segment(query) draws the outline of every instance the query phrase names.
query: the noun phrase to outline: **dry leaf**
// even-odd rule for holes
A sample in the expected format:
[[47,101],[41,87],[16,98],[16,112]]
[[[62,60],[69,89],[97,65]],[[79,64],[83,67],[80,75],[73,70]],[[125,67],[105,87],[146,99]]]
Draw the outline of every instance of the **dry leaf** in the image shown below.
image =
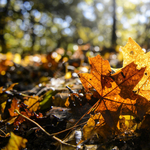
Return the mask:
[[91,69],[91,73],[83,73],[79,74],[80,79],[82,83],[86,90],[89,90],[89,88],[94,87],[100,95],[101,97],[96,106],[94,106],[95,108],[95,112],[102,112],[107,110],[116,112],[121,105],[122,103],[122,110],[121,108],[122,113],[130,114],[131,115],[135,115],[141,118],[142,118],[148,108],[148,100],[143,97],[132,92],[133,89],[137,84],[143,76],[143,74],[145,70],[145,68],[141,68],[140,70],[137,69],[135,64],[131,63],[117,72],[113,75],[110,74],[110,66],[106,60],[106,62],[102,59],[100,55],[99,55],[91,59],[90,58]]
[[[137,69],[141,69],[142,67],[146,67],[146,69],[144,73],[143,77],[140,81],[135,87],[134,89],[135,91],[139,90],[139,87],[142,91],[144,90],[150,89],[150,84],[147,84],[147,81],[150,75],[150,52],[146,53],[145,53],[139,45],[131,38],[130,37],[127,43],[124,47],[120,48],[122,49],[123,57],[123,67],[127,66],[130,63],[134,61],[135,64],[137,64]],[[142,96],[142,92],[140,93]],[[144,93],[143,97],[145,95]]]
[[21,137],[16,135],[12,132],[10,134],[10,138],[8,143],[5,148],[1,149],[4,150],[21,150],[21,148],[26,148],[27,139]]
[[14,117],[12,116],[16,116],[19,115],[15,112],[14,111],[16,108],[19,112],[19,107],[18,100],[14,98],[13,99],[11,105],[12,106],[8,109],[10,116]]
[[[110,66],[108,62],[103,60],[100,55],[97,56],[89,59],[89,60],[91,67],[91,72],[89,73],[83,73],[79,74],[79,77],[82,83],[82,84],[87,91],[91,91],[91,88],[95,88],[98,93],[99,93],[100,97],[100,99],[93,105],[93,109],[90,110],[95,113],[102,113],[101,117],[97,117],[97,114],[93,116],[92,115],[85,126],[84,125],[83,131],[84,139],[87,139],[91,137],[95,134],[101,135],[105,140],[108,136],[112,135],[113,131],[119,132],[118,131],[117,125],[119,118],[120,114],[127,115],[132,115],[141,119],[145,114],[149,108],[149,104],[147,99],[133,92],[134,87],[136,86],[143,76],[145,69],[146,68],[143,68],[137,69],[137,65],[133,62],[127,65],[123,68],[116,72],[115,74],[111,75],[111,71]],[[124,128],[120,128],[121,131]],[[96,119],[98,123],[95,122]],[[99,118],[103,118],[104,119],[99,119]]]
[[98,113],[94,115],[91,115],[91,116],[87,122],[87,123],[88,124],[84,125],[83,130],[83,135],[85,140],[89,138],[95,134],[97,134],[97,133],[96,129],[101,127],[101,126],[105,125],[105,121],[102,115],[103,114]]
[[[39,97],[37,96],[31,96],[30,98],[24,101],[24,104],[28,106],[27,108],[29,108],[29,111],[35,111],[33,112],[37,111],[37,110],[39,107]],[[28,97],[27,96],[27,98],[28,98]]]
[[14,86],[18,84],[19,83],[14,83],[10,85],[5,91],[9,91],[13,89]]

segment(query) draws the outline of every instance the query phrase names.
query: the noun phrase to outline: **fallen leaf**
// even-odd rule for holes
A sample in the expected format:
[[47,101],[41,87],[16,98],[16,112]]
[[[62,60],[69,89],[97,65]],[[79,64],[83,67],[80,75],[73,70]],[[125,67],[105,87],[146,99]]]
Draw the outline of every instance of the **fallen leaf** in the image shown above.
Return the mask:
[[40,103],[40,109],[42,110],[50,108],[52,103],[52,96],[53,96],[57,93],[54,89],[54,91],[52,90],[48,90],[50,91],[47,91],[43,99]]
[[27,139],[21,137],[16,135],[12,132],[10,134],[10,138],[8,144],[7,143],[6,147],[5,147],[1,150],[21,150],[22,148],[26,148]]
[[39,106],[39,97],[37,96],[31,96],[28,98],[29,97],[25,97],[25,99],[28,99],[24,101],[24,104],[28,106],[27,107],[29,110],[34,112],[38,110]]
[[14,86],[18,84],[19,83],[15,83],[11,84],[6,90],[3,91],[8,91],[12,90]]
[[90,120],[88,120],[86,125],[84,125],[83,130],[83,137],[85,140],[91,137],[95,134],[97,134],[97,133],[96,129],[99,128],[105,124],[105,121],[102,115],[103,114],[98,113],[94,115],[91,115],[89,119]]
[[123,67],[127,66],[129,64],[134,61],[134,62],[137,66],[137,69],[142,69],[140,68],[146,67],[144,74],[142,78],[138,84],[134,87],[134,91],[138,91],[139,89],[140,88],[143,92],[143,90],[150,89],[150,84],[146,84],[148,83],[146,82],[148,79],[150,75],[150,52],[146,53],[145,53],[139,45],[131,38],[130,37],[127,43],[124,47],[121,47],[123,56]]
[[14,117],[12,116],[16,116],[19,115],[15,112],[14,111],[16,108],[19,112],[19,107],[18,100],[14,98],[13,99],[11,105],[12,106],[8,109],[10,116]]
[[[84,87],[88,92],[90,88],[94,87],[101,96],[102,94],[102,85],[103,87],[107,86],[105,87],[109,87],[111,86],[110,82],[104,82],[105,79],[106,81],[108,76],[109,78],[111,71],[111,69],[108,61],[107,60],[103,60],[101,56],[99,55],[95,56],[97,57],[89,58],[89,62],[91,66],[91,71],[90,75],[89,73],[81,73],[80,72],[79,77]],[[90,81],[90,80],[92,80],[92,85]],[[111,80],[111,78],[107,79],[110,80]],[[94,84],[95,86],[95,87],[93,86]],[[98,79],[98,83],[97,81]]]
[[[20,115],[15,119],[14,124],[14,125],[19,126],[22,122],[26,121],[26,119]],[[21,115],[22,113],[23,115],[28,117],[29,119],[30,117],[36,115],[32,112],[31,112],[27,109],[24,110],[26,111],[21,111]]]
[[[123,127],[117,128],[117,125],[119,118],[120,115],[131,115],[138,118],[142,119],[149,107],[149,104],[147,99],[133,92],[134,87],[136,86],[143,76],[144,72],[146,68],[145,67],[143,68],[137,69],[137,65],[133,62],[127,65],[118,71],[114,74],[111,74],[111,70],[108,61],[104,61],[101,57],[100,55],[97,56],[89,59],[89,60],[91,67],[91,72],[89,73],[81,73],[80,72],[79,77],[84,87],[88,92],[93,88],[98,92],[100,97],[98,101],[91,107],[94,109],[90,109],[89,114],[92,110],[95,113],[95,116],[91,116],[87,123],[83,128],[83,131],[84,139],[87,139],[91,137],[95,134],[101,135],[105,140],[108,136],[112,135],[113,131],[118,132],[118,128],[120,131],[124,129],[125,130]],[[100,113],[103,119],[99,121],[96,114]],[[98,119],[98,124],[94,121]],[[103,122],[100,125],[99,122]]]
[[79,74],[79,77],[85,89],[89,91],[91,87],[95,88],[98,93],[99,93],[101,97],[94,106],[94,112],[100,112],[103,114],[104,111],[113,111],[113,112],[117,111],[120,106],[122,105],[121,112],[123,114],[134,115],[139,117],[142,118],[148,108],[148,103],[147,99],[133,92],[134,87],[136,86],[143,76],[145,69],[146,68],[142,68],[139,70],[137,69],[137,65],[133,63],[133,62],[123,68],[119,71],[112,75],[110,73],[110,66],[108,62],[103,60],[100,55],[99,55],[91,59],[90,58],[91,69],[91,73],[83,73]]

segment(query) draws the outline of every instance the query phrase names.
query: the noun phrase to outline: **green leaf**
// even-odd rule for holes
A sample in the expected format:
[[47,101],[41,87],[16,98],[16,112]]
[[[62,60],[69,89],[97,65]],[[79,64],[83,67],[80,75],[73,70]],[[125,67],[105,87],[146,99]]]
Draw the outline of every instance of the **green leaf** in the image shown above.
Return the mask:
[[47,92],[43,99],[44,100],[40,102],[40,109],[42,110],[50,108],[52,104],[52,96],[54,96],[57,92],[53,90],[51,90]]

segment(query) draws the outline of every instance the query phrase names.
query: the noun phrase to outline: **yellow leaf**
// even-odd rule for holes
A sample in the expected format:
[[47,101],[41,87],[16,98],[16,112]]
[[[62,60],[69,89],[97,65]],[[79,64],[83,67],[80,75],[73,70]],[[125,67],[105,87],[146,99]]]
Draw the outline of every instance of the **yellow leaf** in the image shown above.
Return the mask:
[[21,137],[16,135],[12,132],[10,134],[10,138],[8,144],[7,143],[6,147],[5,147],[1,150],[20,150],[22,148],[26,148],[27,139]]
[[37,110],[39,107],[39,100],[38,102],[39,98],[38,96],[31,96],[29,99],[24,101],[24,104],[28,105],[29,110],[32,111],[37,111]]
[[145,53],[139,45],[131,38],[130,37],[127,43],[124,47],[121,47],[123,55],[123,67],[127,66],[129,64],[137,59],[137,57],[142,56],[145,54]]
[[65,75],[65,79],[70,79],[72,76],[71,72],[67,72]]
[[10,85],[5,91],[9,91],[13,89],[14,86],[18,84],[19,83],[14,83]]
[[135,130],[137,126],[137,124],[134,119],[135,119],[135,117],[130,115],[121,115],[120,114],[119,119],[117,126],[120,131],[123,132],[129,129],[130,130]]
[[6,105],[6,101],[2,103],[1,106],[1,111],[3,114],[6,106]]
[[[143,90],[147,90],[144,88],[150,89],[150,84],[145,85],[147,86],[142,86],[146,84],[146,82],[148,79],[150,75],[150,52],[146,53],[145,53],[139,45],[131,38],[130,37],[127,43],[124,47],[120,48],[122,49],[123,57],[123,67],[127,66],[129,64],[134,61],[134,62],[137,66],[137,69],[141,69],[142,67],[146,67],[146,69],[142,78],[139,83],[135,86],[134,91],[137,91],[140,87],[142,91]],[[143,96],[142,93],[141,95]]]
[[83,130],[83,136],[85,140],[91,137],[93,136],[91,135],[97,134],[97,128],[101,128],[99,127],[103,126],[104,120],[103,116],[99,113],[98,113],[94,115],[91,115],[91,116],[87,122],[87,123],[88,124],[84,125]]

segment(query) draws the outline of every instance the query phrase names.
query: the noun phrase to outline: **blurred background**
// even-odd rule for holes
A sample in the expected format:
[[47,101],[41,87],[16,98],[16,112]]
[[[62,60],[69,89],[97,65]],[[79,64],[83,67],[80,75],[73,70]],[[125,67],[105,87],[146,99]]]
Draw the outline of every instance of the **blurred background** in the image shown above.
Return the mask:
[[146,49],[150,48],[150,0],[128,0],[124,1],[116,0],[57,0],[28,0],[0,0],[0,52],[5,53],[9,52],[23,54],[47,53],[55,50],[58,48],[63,48],[65,52],[69,51],[74,51],[78,49],[78,45],[90,44],[90,47],[97,51],[102,51],[103,49],[112,48],[118,50],[118,46],[124,46],[129,38],[127,37],[132,37],[139,45]]
[[[150,47],[150,0],[128,0],[124,1],[118,0],[0,0],[0,86],[6,85],[6,87],[14,83],[19,83],[19,89],[24,90],[28,84],[32,88],[36,84],[49,81],[49,77],[53,77],[57,78],[63,76],[65,73],[65,79],[69,79],[72,77],[74,72],[87,72],[90,70],[87,56],[93,57],[99,54],[105,59],[107,59],[112,67],[122,67],[122,62],[123,58],[120,50],[120,46],[124,46],[127,42],[129,37],[136,41],[145,51],[149,51]],[[36,83],[32,85],[31,83]]]
[[[72,74],[76,70],[77,73],[82,70],[84,66],[88,66],[88,61],[87,56],[93,57],[99,54],[105,59],[107,59],[112,67],[122,67],[122,62],[123,58],[120,50],[120,46],[124,46],[127,42],[129,37],[133,38],[144,50],[149,51],[150,47],[150,0],[128,0],[124,1],[118,0],[0,0],[0,78],[1,76],[0,83],[1,86],[9,82],[9,85],[16,82],[21,82],[25,79],[25,82],[31,83],[31,79],[35,80],[38,75],[39,78],[44,77],[57,77],[62,75],[61,72],[66,73],[71,70]],[[72,77],[70,73],[66,78]],[[83,71],[88,72],[89,68]],[[40,80],[37,77],[37,82]],[[24,83],[22,87],[24,88]]]

